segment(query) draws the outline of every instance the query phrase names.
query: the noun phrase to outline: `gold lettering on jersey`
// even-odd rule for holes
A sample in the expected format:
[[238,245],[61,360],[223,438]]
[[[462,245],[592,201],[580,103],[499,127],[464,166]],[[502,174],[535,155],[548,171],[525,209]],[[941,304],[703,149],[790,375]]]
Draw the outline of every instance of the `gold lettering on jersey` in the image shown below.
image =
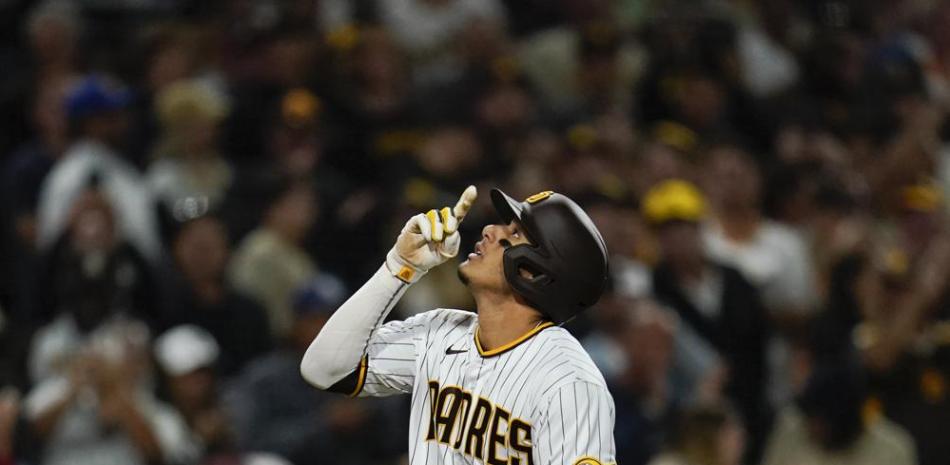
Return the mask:
[[497,449],[506,447],[508,425],[510,420],[510,413],[499,406],[496,406],[492,419],[489,434],[487,457],[487,463],[490,465],[507,465],[507,457],[501,459],[497,455]]
[[475,457],[482,461],[484,454],[485,435],[488,428],[493,409],[493,404],[489,401],[479,396],[474,411],[467,421],[468,425],[467,429],[465,443],[464,454]]
[[[517,418],[513,418],[509,428],[509,447],[514,450],[523,454],[527,459],[527,465],[533,465],[533,455],[531,437],[531,425]],[[521,465],[523,462],[520,457],[509,457],[510,465]]]
[[441,386],[438,381],[430,380],[428,384],[430,403],[430,414],[426,441],[434,441],[491,465],[534,465],[531,437],[531,425],[520,418],[512,417],[509,411],[485,398],[474,396],[462,387],[453,385]]

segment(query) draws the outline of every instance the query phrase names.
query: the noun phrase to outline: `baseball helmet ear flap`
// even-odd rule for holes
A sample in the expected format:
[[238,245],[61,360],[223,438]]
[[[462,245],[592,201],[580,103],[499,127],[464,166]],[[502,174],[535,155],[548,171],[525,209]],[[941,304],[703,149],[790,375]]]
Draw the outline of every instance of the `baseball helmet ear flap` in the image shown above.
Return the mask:
[[514,286],[518,283],[524,283],[523,289],[515,289],[519,292],[527,292],[540,286],[545,286],[553,282],[553,275],[535,258],[544,253],[527,244],[521,244],[507,249],[504,254],[504,270],[506,279]]
[[533,305],[545,308],[545,313],[557,322],[561,322],[560,311],[553,311],[549,296],[553,294],[552,286],[556,281],[556,274],[545,265],[544,251],[538,247],[526,244],[521,244],[508,248],[504,253],[503,264],[506,281],[517,294]]

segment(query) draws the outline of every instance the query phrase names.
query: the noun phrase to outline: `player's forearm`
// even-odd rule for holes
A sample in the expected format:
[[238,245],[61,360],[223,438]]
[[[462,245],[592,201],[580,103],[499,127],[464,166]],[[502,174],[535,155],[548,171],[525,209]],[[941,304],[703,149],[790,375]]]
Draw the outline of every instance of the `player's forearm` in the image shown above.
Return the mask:
[[301,363],[301,373],[308,382],[321,389],[327,389],[350,374],[358,367],[367,347],[367,343],[374,330],[380,326],[385,318],[408,287],[407,283],[394,276],[385,265],[335,312],[308,348]]
[[[321,389],[336,390],[348,384],[344,379],[353,374],[367,350],[370,338],[405,291],[409,284],[418,280],[429,270],[457,254],[460,240],[458,226],[474,202],[477,195],[475,186],[468,186],[453,209],[448,207],[414,215],[402,228],[394,246],[387,255],[386,261],[368,282],[337,310],[311,344],[301,363],[301,373],[308,382]],[[358,393],[362,380],[357,375],[353,394]]]

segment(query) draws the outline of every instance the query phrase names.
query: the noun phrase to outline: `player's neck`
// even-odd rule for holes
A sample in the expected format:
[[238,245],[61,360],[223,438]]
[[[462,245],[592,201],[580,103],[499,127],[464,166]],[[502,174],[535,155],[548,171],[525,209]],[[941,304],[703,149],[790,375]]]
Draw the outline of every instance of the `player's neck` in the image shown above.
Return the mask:
[[478,321],[479,329],[478,339],[482,348],[487,351],[503,346],[519,338],[538,326],[543,321],[542,317],[535,309],[508,296],[504,297],[498,296],[475,296],[479,317]]

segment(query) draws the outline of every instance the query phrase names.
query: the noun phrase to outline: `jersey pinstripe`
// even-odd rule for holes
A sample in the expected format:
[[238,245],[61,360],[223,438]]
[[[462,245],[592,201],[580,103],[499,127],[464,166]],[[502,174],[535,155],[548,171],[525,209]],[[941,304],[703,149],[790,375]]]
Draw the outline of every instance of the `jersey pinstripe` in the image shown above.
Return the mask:
[[360,372],[359,396],[412,395],[409,447],[410,465],[463,464],[517,465],[578,464],[606,464],[614,461],[614,404],[601,374],[575,338],[562,328],[546,323],[506,346],[490,351],[483,350],[478,342],[476,314],[459,310],[439,309],[382,325],[371,336]]

